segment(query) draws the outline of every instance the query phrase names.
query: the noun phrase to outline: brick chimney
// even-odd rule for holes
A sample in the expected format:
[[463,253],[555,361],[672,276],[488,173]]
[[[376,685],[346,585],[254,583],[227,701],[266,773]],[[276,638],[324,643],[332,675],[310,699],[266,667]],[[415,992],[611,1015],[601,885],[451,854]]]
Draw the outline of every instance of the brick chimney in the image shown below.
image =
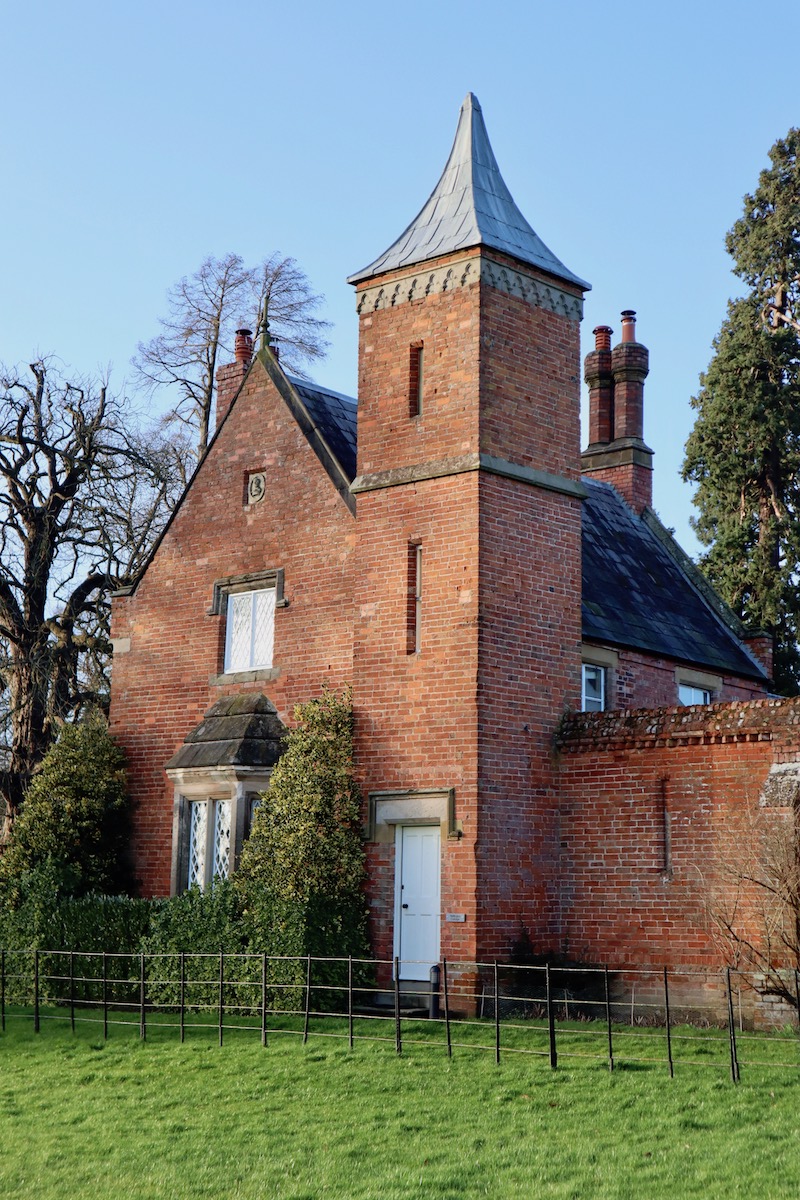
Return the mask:
[[638,514],[652,503],[652,451],[643,441],[643,400],[644,382],[649,370],[649,356],[647,348],[636,340],[635,313],[632,309],[622,312],[622,341],[611,350],[611,328],[599,325],[595,330],[595,350],[586,356],[584,367],[590,398],[589,443],[582,455],[582,473],[612,484]]
[[216,375],[217,392],[216,411],[216,427],[218,428],[227,413],[234,398],[251,364],[253,352],[253,342],[252,331],[248,329],[238,329],[235,334],[234,353],[235,361],[219,368]]

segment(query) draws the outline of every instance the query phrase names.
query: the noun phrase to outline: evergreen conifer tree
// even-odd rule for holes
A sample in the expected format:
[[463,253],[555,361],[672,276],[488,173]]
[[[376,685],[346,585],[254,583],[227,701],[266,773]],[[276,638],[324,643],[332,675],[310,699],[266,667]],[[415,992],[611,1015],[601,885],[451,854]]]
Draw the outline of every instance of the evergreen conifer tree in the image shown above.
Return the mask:
[[749,626],[769,630],[775,637],[775,686],[784,693],[796,692],[800,686],[800,590],[797,583],[800,558],[800,323],[800,130],[793,130],[770,150],[771,167],[761,173],[757,192],[744,198],[744,212],[727,236],[726,245],[734,260],[734,271],[751,289],[745,296],[730,303],[727,316],[714,343],[714,355],[692,405],[698,411],[695,425],[687,442],[683,477],[697,484],[695,529],[706,550],[700,564],[721,595]]

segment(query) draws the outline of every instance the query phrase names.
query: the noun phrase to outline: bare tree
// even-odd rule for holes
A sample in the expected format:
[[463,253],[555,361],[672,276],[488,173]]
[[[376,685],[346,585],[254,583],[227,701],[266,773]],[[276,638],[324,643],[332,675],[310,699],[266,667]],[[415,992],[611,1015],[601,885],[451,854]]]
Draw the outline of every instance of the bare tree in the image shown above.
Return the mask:
[[719,835],[716,854],[704,872],[706,906],[713,937],[728,964],[747,975],[755,991],[764,996],[776,996],[795,1008],[798,1002],[795,973],[800,966],[800,845],[798,841],[798,810],[796,798],[789,797],[791,802],[776,805],[762,798],[761,802],[730,807]]
[[62,378],[48,361],[30,363],[30,375],[0,368],[0,729],[5,735],[0,763],[0,796],[4,809],[0,845],[6,841],[30,778],[63,721],[79,714],[87,706],[107,703],[109,656],[109,591],[131,582],[143,564],[174,503],[180,481],[175,444],[139,432],[122,402],[110,394],[106,384]]
[[215,395],[215,374],[224,359],[232,357],[234,329],[244,327],[280,343],[282,364],[301,375],[306,364],[323,356],[328,346],[323,334],[330,324],[315,315],[323,298],[313,293],[308,280],[294,259],[276,254],[255,267],[246,267],[240,255],[230,254],[221,259],[207,258],[192,276],[183,278],[167,294],[168,316],[160,320],[162,332],[148,343],[140,343],[133,364],[138,378],[151,393],[165,388],[174,399],[167,420],[185,423],[197,438],[197,457],[202,456],[207,446]]

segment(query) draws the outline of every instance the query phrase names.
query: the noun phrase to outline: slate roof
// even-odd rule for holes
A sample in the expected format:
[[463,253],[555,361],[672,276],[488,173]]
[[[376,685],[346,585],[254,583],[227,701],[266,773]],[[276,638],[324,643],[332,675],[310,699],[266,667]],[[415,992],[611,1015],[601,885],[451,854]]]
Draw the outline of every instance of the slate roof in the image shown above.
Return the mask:
[[166,765],[167,770],[229,766],[265,767],[274,765],[280,756],[286,731],[273,704],[263,694],[247,693],[241,695],[227,696],[216,702],[206,714],[200,724],[187,735],[181,748]]
[[710,606],[671,553],[644,520],[636,515],[611,485],[584,477],[582,481],[588,494],[582,506],[583,584],[582,624],[584,640],[597,641],[645,651],[730,674],[765,681],[765,675],[730,628]]
[[461,108],[453,147],[441,177],[424,207],[398,239],[370,265],[350,276],[348,282],[356,283],[391,270],[427,261],[435,257],[481,245],[498,250],[584,289],[591,287],[567,268],[546,246],[521,213],[502,177],[488,137],[480,105],[472,92],[468,94]]
[[287,376],[306,407],[312,419],[319,429],[348,478],[351,482],[356,475],[356,439],[357,405],[354,399],[311,382],[292,376]]

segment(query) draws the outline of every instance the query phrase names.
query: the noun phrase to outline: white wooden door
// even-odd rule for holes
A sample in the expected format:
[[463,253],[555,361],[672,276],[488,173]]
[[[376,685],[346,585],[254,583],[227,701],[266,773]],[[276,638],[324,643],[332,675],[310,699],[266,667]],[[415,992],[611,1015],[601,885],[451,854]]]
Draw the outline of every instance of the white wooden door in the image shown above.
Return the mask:
[[428,826],[398,826],[396,838],[395,956],[400,959],[400,979],[428,980],[430,967],[439,962],[440,952],[440,825]]

